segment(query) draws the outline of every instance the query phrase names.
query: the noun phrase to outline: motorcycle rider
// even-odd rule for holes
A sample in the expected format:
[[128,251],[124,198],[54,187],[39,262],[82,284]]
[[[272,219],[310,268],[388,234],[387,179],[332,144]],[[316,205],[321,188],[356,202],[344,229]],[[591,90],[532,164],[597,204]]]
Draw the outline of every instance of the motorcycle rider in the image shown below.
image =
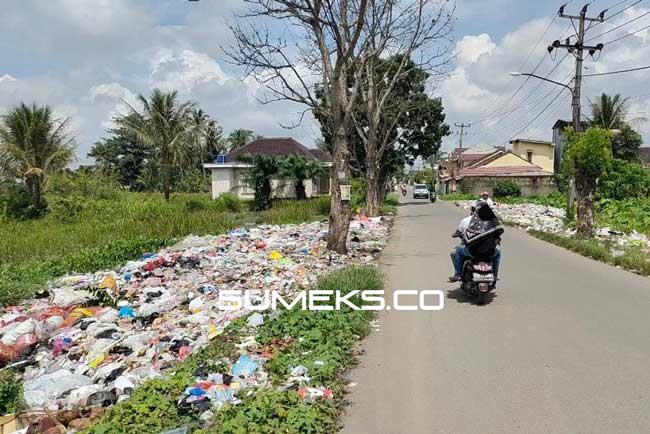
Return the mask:
[[[461,219],[456,232],[451,236],[455,238],[457,237],[461,239],[460,244],[453,249],[450,254],[451,259],[454,269],[454,275],[449,278],[449,282],[457,282],[462,280],[462,271],[464,263],[473,257],[472,256],[463,241],[463,234],[469,225],[473,215],[476,210],[477,206],[471,206],[470,215]],[[498,274],[501,257],[501,249],[497,246],[492,262],[494,276],[495,280],[498,280]]]

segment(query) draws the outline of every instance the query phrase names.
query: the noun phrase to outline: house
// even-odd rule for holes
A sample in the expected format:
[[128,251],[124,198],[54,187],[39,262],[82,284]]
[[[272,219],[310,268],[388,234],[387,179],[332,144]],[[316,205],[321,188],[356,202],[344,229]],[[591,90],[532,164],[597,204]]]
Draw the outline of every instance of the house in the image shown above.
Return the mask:
[[504,148],[492,148],[488,150],[455,150],[445,162],[441,163],[441,167],[438,173],[438,181],[440,193],[445,194],[456,192],[470,193],[478,195],[483,191],[491,191],[500,181],[511,180],[519,185],[523,195],[528,196],[550,193],[556,191],[556,187],[553,173]]
[[[214,163],[205,163],[203,167],[211,171],[211,190],[213,199],[218,198],[221,194],[230,192],[245,200],[254,198],[254,191],[245,181],[247,171],[252,165],[239,161],[239,157],[245,155],[273,155],[277,156],[300,155],[310,160],[319,162],[324,167],[329,169],[332,165],[331,158],[327,152],[316,149],[309,149],[292,138],[284,137],[264,138],[257,139],[228,154],[218,156]],[[329,170],[324,174],[315,179],[309,179],[304,182],[307,197],[311,197],[330,194],[331,185]],[[295,198],[295,190],[292,182],[279,179],[273,179],[272,184],[274,198]]]
[[551,142],[526,139],[516,139],[509,142],[512,146],[512,153],[526,160],[530,163],[534,164],[540,167],[545,171],[550,172],[554,172],[555,150],[555,145]]

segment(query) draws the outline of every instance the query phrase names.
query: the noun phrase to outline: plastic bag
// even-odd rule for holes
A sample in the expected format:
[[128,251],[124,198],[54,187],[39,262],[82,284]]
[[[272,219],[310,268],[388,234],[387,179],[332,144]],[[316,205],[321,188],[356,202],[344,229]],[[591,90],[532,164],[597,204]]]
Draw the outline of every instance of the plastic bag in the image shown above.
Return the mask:
[[88,376],[74,374],[67,370],[62,369],[50,374],[46,374],[24,383],[24,397],[26,405],[30,408],[42,408],[54,402],[60,396],[67,392],[80,387],[92,384],[92,380]]
[[4,334],[0,342],[5,345],[11,346],[14,345],[19,337],[26,334],[30,334],[34,332],[37,322],[32,319],[27,319],[27,320],[20,322],[13,323],[8,326],[3,328]]
[[68,306],[81,304],[91,299],[92,295],[90,292],[83,290],[76,291],[70,288],[58,288],[50,290],[53,295],[52,304],[63,307]]
[[249,317],[246,323],[250,326],[256,327],[262,325],[264,322],[264,318],[262,314],[256,312]]
[[250,375],[255,372],[258,368],[258,363],[254,361],[247,355],[242,355],[232,367],[232,375],[236,377],[241,376],[246,376]]

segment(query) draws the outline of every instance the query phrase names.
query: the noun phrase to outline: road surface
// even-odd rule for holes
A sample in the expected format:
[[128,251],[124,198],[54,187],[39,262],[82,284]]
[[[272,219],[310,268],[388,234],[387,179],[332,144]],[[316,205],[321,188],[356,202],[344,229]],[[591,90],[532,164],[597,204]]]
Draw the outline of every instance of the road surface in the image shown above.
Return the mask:
[[545,434],[650,434],[650,280],[591,260],[533,238],[518,230],[507,228],[503,247],[502,280],[492,301],[487,306],[476,306],[465,299],[457,285],[444,282],[451,272],[449,253],[455,242],[449,237],[465,212],[451,204],[409,201],[401,206],[391,239],[381,261],[381,268],[386,277],[386,289],[441,289],[447,293],[445,310],[437,312],[383,312],[379,318],[379,328],[366,341],[360,367],[352,373],[352,381],[359,384],[351,389],[351,404],[344,422],[344,434],[487,434],[508,433]]

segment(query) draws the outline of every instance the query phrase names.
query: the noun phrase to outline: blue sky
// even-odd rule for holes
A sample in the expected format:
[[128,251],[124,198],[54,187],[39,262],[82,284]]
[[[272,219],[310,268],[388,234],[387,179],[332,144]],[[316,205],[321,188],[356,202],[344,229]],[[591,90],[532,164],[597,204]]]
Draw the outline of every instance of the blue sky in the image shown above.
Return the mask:
[[[197,101],[228,132],[236,128],[250,128],[264,135],[292,135],[310,147],[318,138],[319,130],[313,121],[308,120],[299,128],[287,132],[279,124],[287,124],[302,108],[291,104],[260,105],[257,100],[262,90],[252,79],[244,80],[240,70],[225,62],[220,45],[229,43],[230,37],[227,22],[243,4],[243,0],[202,0],[198,3],[176,0],[23,0],[4,2],[0,22],[0,113],[22,101],[50,104],[60,116],[71,116],[80,162],[87,162],[86,152],[111,124],[111,118],[125,110],[123,101],[134,102],[136,94],[149,92],[153,87],[179,90],[182,96]],[[434,93],[443,98],[449,123],[475,121],[465,142],[470,146],[496,145],[505,143],[515,135],[550,140],[550,128],[556,117],[568,117],[570,104],[563,94],[534,122],[527,126],[554,95],[553,85],[528,82],[515,98],[509,99],[521,82],[508,76],[508,72],[518,68],[530,52],[530,59],[523,69],[529,70],[542,59],[538,72],[546,74],[559,63],[545,55],[545,47],[565,30],[567,23],[556,18],[535,51],[531,50],[555,15],[560,2],[521,0],[457,0],[453,73],[447,80],[436,83]],[[604,50],[598,63],[586,61],[587,72],[603,72],[650,64],[650,31],[644,31],[617,43],[615,49]],[[650,72],[643,71],[625,76],[595,77],[585,81],[584,105],[601,91],[629,96],[647,94]],[[650,10],[644,1],[600,27],[604,31]],[[631,99],[631,112],[650,117],[650,96]],[[614,37],[650,24],[649,16],[608,35]],[[568,58],[550,76],[559,80],[568,76],[573,65]],[[593,14],[618,0],[597,0],[590,6]],[[582,3],[574,1],[566,9],[575,13]],[[638,126],[650,143],[648,124]],[[445,139],[445,147],[452,147],[458,137]],[[630,4],[631,0],[614,10]]]

